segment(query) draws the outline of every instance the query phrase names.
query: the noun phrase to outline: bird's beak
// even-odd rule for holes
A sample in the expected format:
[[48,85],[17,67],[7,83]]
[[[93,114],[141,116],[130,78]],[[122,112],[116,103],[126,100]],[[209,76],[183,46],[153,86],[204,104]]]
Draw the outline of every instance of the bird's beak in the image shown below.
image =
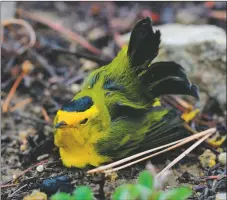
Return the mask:
[[67,126],[66,122],[64,121],[60,121],[62,122],[57,123],[54,128],[62,128]]

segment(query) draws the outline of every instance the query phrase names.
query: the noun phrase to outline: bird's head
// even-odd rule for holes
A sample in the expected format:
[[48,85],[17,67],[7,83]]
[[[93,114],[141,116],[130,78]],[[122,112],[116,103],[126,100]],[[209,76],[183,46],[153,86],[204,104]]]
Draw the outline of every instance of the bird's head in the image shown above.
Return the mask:
[[83,90],[83,91],[76,95],[68,104],[63,106],[57,113],[54,121],[55,137],[55,145],[61,148],[70,149],[73,147],[77,146],[78,148],[82,147],[86,144],[94,143],[101,137],[103,137],[103,133],[107,128],[110,122],[109,121],[108,112],[104,105],[101,101],[100,97],[96,95],[92,96],[92,91],[89,96],[85,94],[87,92]]

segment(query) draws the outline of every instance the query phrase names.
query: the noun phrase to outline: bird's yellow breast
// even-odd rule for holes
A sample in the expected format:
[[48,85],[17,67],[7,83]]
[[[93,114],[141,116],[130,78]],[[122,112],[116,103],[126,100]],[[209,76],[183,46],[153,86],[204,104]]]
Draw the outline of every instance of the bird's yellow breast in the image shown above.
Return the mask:
[[96,150],[94,146],[99,138],[103,137],[104,133],[97,130],[95,126],[93,126],[86,124],[80,124],[79,122],[85,118],[89,118],[87,119],[90,120],[90,116],[94,116],[98,115],[98,111],[96,107],[92,105],[92,107],[84,112],[68,112],[59,110],[55,119],[55,124],[63,120],[67,125],[66,127],[60,128],[55,129],[55,145],[59,147],[60,153],[61,158],[64,165],[68,167],[73,167],[71,166],[80,167],[84,167],[88,164],[95,166],[97,166],[104,162],[109,161],[107,157],[99,155]]

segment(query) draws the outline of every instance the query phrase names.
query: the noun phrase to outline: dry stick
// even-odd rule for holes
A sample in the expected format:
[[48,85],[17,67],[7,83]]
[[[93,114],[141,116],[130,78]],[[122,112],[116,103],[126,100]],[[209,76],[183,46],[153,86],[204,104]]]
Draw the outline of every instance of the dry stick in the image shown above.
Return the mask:
[[25,99],[19,102],[14,106],[10,108],[10,112],[12,112],[21,107],[24,106],[29,103],[32,102],[32,98],[29,98]]
[[[30,38],[30,39],[29,43],[25,46],[24,46],[17,50],[18,55],[19,54],[22,54],[24,51],[30,47],[34,46],[34,45],[36,41],[36,36],[35,32],[30,24],[24,20],[20,19],[8,19],[2,22],[3,26],[7,26],[11,24],[17,24],[22,26],[26,28],[26,29],[29,34],[28,34]],[[3,43],[3,39],[2,37],[2,41]]]
[[[213,146],[208,143],[210,142],[205,141],[204,145],[205,147],[210,149],[211,151],[217,155],[221,154],[219,153],[221,152],[219,152],[215,149],[212,147]],[[193,134],[197,134],[198,132],[190,127],[186,122],[184,125],[184,126],[187,130]]]
[[8,184],[1,186],[1,188],[5,188],[18,186],[18,184]]
[[188,110],[192,111],[193,110],[193,106],[184,100],[179,97],[171,95],[172,96],[168,96],[173,99],[179,104],[183,107],[187,109]]
[[157,177],[162,175],[162,174],[168,170],[172,167],[183,158],[195,148],[209,137],[213,134],[215,133],[215,131],[213,132],[209,133],[211,134],[206,135],[191,146],[185,151],[181,154],[175,159],[165,167],[162,171],[157,174]]
[[101,54],[101,51],[92,45],[84,38],[78,34],[70,30],[65,28],[59,24],[53,23],[49,20],[39,15],[30,13],[31,12],[26,11],[22,9],[18,9],[17,11],[20,16],[26,17],[38,22],[47,26],[58,32],[63,34],[75,41],[82,46],[90,51],[95,54]]
[[29,184],[26,184],[24,185],[15,191],[10,195],[7,197],[11,198],[12,197],[18,192],[28,185]]
[[44,116],[45,121],[50,122],[51,120],[45,108],[42,106],[41,108],[43,116]]
[[38,167],[36,166],[44,164],[48,162],[48,159],[44,160],[40,162],[39,162],[32,166],[23,171],[18,175],[14,178],[8,181],[4,184],[1,184],[0,186],[1,188],[5,186],[5,184],[9,182],[14,181],[29,171],[35,167]]
[[181,142],[175,145],[165,149],[159,152],[155,153],[151,155],[140,159],[133,162],[127,164],[120,167],[115,168],[110,170],[108,170],[104,173],[110,173],[127,167],[137,163],[148,159],[155,156],[171,150],[181,146],[193,140],[203,136],[204,135],[209,134],[211,131],[211,133],[215,133],[216,132],[216,128],[212,128],[212,130],[210,129],[207,130],[199,133],[200,134],[194,135],[193,135],[187,138]]
[[162,99],[168,104],[169,104],[176,108],[180,111],[185,112],[186,110],[186,108],[181,105],[177,102],[169,97],[163,97]]
[[8,94],[8,95],[5,101],[4,101],[2,109],[3,113],[8,111],[8,109],[10,102],[12,98],[15,93],[16,90],[20,83],[23,79],[25,75],[23,72],[17,77],[17,78],[12,87],[9,93]]
[[185,139],[180,139],[182,140],[178,140],[174,142],[164,145],[148,150],[134,155],[120,160],[109,164],[104,166],[101,166],[99,167],[88,171],[87,173],[92,173],[102,171],[108,169],[126,162],[141,156],[163,148],[173,145],[180,142],[184,140]]
[[[172,147],[170,147],[161,151],[146,157],[127,164],[121,167],[115,169],[118,169],[122,169],[131,165],[147,159],[151,157],[155,156],[170,150],[180,146],[193,140],[203,136],[209,133],[209,132],[216,131],[216,128],[213,128],[209,129],[191,136],[185,138],[168,144],[152,149],[148,150],[132,156],[125,158],[110,164],[93,169],[88,171],[87,173],[91,173],[103,171],[105,170],[121,164],[136,158],[148,153],[150,153],[157,150],[170,146]],[[170,145],[174,145],[175,146],[172,146]],[[177,144],[175,145],[173,144]],[[115,171],[117,170],[113,170]]]
[[[210,176],[204,177],[205,180],[212,179],[218,179],[223,178],[227,178],[227,175],[212,175],[214,176]],[[200,178],[202,179],[201,176]]]
[[190,136],[186,138],[182,141],[178,143],[177,144],[167,148],[163,150],[150,155],[140,159],[127,164],[110,170],[105,171],[105,173],[109,173],[125,168],[140,162],[148,159],[155,156],[171,150],[181,146],[193,140],[208,134],[211,132],[215,132],[216,130],[216,128],[212,128],[210,129],[209,129],[205,131],[199,133],[195,135]]

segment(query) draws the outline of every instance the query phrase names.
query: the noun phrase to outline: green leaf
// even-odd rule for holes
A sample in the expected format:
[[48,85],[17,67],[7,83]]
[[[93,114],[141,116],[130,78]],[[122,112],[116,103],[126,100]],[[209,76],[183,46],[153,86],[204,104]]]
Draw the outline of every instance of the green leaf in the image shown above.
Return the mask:
[[71,196],[69,194],[62,192],[58,192],[60,193],[57,193],[51,196],[51,200],[71,200]]
[[184,200],[188,198],[192,193],[192,190],[188,188],[185,187],[182,187],[174,189],[164,192],[159,199],[164,200]]
[[112,196],[112,200],[139,200],[137,199],[144,200],[148,200],[152,193],[151,189],[150,189],[145,186],[137,184],[124,184],[126,185],[122,185],[117,188],[116,189],[113,194]]
[[126,199],[135,200],[139,197],[140,191],[134,186],[136,185],[128,184],[124,184],[126,185],[122,185],[118,187],[117,187],[112,195],[112,200],[124,200]]
[[152,174],[147,170],[142,171],[139,175],[138,180],[138,184],[142,185],[150,189],[153,189],[154,181]]
[[80,186],[75,189],[77,190],[74,190],[72,200],[92,200],[93,198],[93,193],[89,187],[85,186]]

